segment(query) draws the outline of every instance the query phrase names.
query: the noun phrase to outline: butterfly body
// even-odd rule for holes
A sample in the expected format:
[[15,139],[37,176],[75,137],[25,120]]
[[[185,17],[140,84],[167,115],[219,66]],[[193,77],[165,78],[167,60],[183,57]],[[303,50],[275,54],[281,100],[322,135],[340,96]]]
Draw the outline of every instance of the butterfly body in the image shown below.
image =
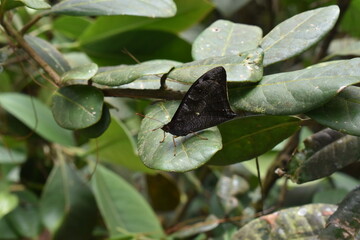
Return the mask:
[[236,117],[236,113],[231,110],[228,100],[226,78],[226,70],[222,67],[216,67],[207,72],[194,82],[185,95],[182,101],[170,122],[164,125],[161,129],[176,136],[185,136],[190,133],[192,133],[211,127],[215,126]]

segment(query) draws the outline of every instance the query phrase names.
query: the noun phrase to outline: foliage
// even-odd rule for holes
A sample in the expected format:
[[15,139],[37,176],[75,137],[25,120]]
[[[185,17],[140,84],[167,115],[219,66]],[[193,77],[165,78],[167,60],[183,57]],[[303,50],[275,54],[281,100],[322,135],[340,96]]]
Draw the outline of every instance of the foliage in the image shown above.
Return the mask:
[[[359,16],[359,1],[278,1],[278,8],[268,5],[269,1],[227,0],[222,1],[184,0],[108,0],[100,1],[66,0],[50,5],[42,0],[2,0],[0,4],[0,24],[2,28],[0,56],[0,168],[0,239],[194,239],[275,239],[303,239],[319,235],[321,239],[360,239],[359,209],[360,129],[360,63],[359,52],[358,28],[351,19]],[[173,138],[159,129],[170,120],[186,90],[201,74],[217,66],[223,66],[227,72],[230,105],[239,117],[229,122],[182,137]],[[253,158],[258,158],[261,168],[258,173]],[[259,173],[264,176],[260,185],[257,177]],[[144,120],[135,113],[147,114]]]

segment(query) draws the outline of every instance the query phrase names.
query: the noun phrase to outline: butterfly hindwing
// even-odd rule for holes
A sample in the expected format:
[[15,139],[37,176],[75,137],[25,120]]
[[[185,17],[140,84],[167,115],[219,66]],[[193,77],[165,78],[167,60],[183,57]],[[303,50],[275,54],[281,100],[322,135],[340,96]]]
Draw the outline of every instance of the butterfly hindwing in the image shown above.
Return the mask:
[[193,84],[185,95],[182,101],[172,119],[168,124],[164,125],[163,130],[177,136],[184,136],[190,133],[194,132],[220,124],[235,117],[236,115],[231,109],[227,97],[226,72],[223,67],[217,67],[210,70],[204,74],[197,80]]

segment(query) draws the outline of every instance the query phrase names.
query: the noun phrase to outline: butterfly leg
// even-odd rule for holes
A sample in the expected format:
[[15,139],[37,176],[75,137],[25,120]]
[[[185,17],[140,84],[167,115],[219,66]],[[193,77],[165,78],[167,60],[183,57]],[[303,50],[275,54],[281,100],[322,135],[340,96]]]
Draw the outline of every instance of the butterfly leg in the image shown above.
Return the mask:
[[164,142],[166,137],[165,132],[164,130],[163,133],[163,139],[159,142],[162,143]]
[[208,140],[208,138],[200,136],[197,132],[192,132],[193,134],[202,140]]

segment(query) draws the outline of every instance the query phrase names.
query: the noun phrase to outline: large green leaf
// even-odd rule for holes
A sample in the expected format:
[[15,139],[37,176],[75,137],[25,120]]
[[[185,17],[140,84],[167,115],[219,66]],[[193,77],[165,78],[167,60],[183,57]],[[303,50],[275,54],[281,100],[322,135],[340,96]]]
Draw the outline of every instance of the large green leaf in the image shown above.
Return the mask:
[[55,119],[58,124],[63,127],[69,129],[80,129],[88,127],[97,123],[100,119],[102,115],[103,103],[103,95],[101,91],[94,87],[89,86],[85,85],[71,85],[59,89],[54,93],[52,101],[52,111]]
[[279,240],[302,239],[317,239],[317,235],[325,226],[325,222],[331,213],[335,212],[336,208],[336,205],[324,204],[310,204],[302,206],[284,209],[268,215],[264,215],[260,218],[253,220],[245,225],[232,236],[231,240],[254,239],[275,239]]
[[24,163],[26,160],[26,156],[27,158],[26,152],[23,150],[18,149],[14,148],[7,147],[6,145],[4,146],[1,142],[0,145],[0,164],[17,164]]
[[192,25],[197,23],[212,9],[212,5],[209,2],[201,0],[177,0],[178,8],[176,15],[170,18],[153,18],[133,16],[106,16],[97,18],[95,22],[89,27],[85,31],[80,38],[83,45],[93,41],[99,41],[103,38],[107,38],[113,35],[117,35],[125,32],[143,29],[154,30],[158,30],[177,33],[186,30]]
[[40,200],[40,210],[42,222],[52,234],[55,239],[89,239],[92,230],[95,225],[97,210],[95,199],[90,189],[81,178],[73,166],[62,161],[55,165],[47,181]]
[[297,118],[281,116],[257,116],[255,117],[251,117],[236,119],[220,125],[219,127],[223,140],[223,149],[216,153],[209,163],[209,164],[222,165],[227,165],[251,159],[260,155],[272,149],[277,144],[291,135],[299,128],[300,120]]
[[89,18],[82,17],[82,18],[74,16],[62,16],[58,17],[52,22],[54,31],[56,32],[60,32],[61,33],[68,38],[72,39],[76,39],[83,34],[84,31],[93,24],[93,19]]
[[85,16],[117,15],[135,15],[139,16],[160,17],[170,17],[175,15],[176,11],[176,7],[175,3],[171,0],[159,0],[155,1],[147,0],[105,0],[99,1],[91,0],[93,1],[85,0],[64,0],[53,6],[50,12],[54,13],[70,15]]
[[153,171],[144,166],[139,157],[135,153],[135,143],[133,143],[131,139],[132,137],[124,125],[119,121],[113,118],[109,127],[105,133],[101,135],[98,139],[90,141],[91,147],[90,152],[95,152],[101,161],[107,162],[123,166],[135,171],[147,172],[151,172]]
[[350,60],[346,60],[320,64],[301,70],[291,72],[275,74],[266,76],[256,86],[243,86],[229,90],[229,96],[231,104],[237,108],[253,112],[257,112],[275,115],[282,115],[297,114],[306,112],[322,105],[332,98],[346,86],[360,82],[360,58],[355,58]]
[[132,64],[135,62],[129,54],[123,51],[126,50],[141,62],[154,59],[169,59],[184,62],[191,61],[190,51],[191,53],[191,48],[190,44],[173,33],[156,30],[138,30],[136,31],[130,31],[113,34],[107,34],[96,36],[85,41],[80,42],[81,47],[93,60],[95,62],[100,65]]
[[342,91],[336,96],[327,103],[322,106],[311,111],[306,114],[321,124],[346,133],[354,135],[360,136],[360,88],[353,86],[349,86]]
[[65,145],[74,145],[74,140],[71,132],[67,130],[60,127],[55,121],[51,113],[50,109],[38,100],[29,96],[24,95],[16,93],[2,93],[0,96],[0,106],[13,115],[38,134],[49,141],[59,143]]
[[98,165],[95,173],[92,179],[92,186],[97,203],[111,237],[120,237],[125,235],[136,234],[147,235],[157,237],[156,239],[160,239],[164,234],[159,221],[149,205],[139,193],[128,183],[119,176],[100,165]]
[[[163,131],[160,129],[153,131],[153,130],[162,126],[162,124],[152,119],[155,119],[169,121],[175,112],[179,104],[178,102],[167,102],[158,104],[151,107],[147,115],[150,118],[144,118],[142,122],[140,132],[138,136],[138,149],[141,159],[145,165],[151,168],[167,171],[183,172],[197,168],[207,162],[216,152],[222,148],[221,137],[219,130],[215,127],[206,129],[195,134],[190,134],[186,136],[174,139],[176,146],[174,146],[173,139],[173,135],[166,133],[167,137],[165,138],[164,142],[160,143],[163,138]],[[201,139],[203,138],[207,138],[207,140]]]
[[303,183],[328,176],[335,172],[352,163],[359,161],[360,157],[360,137],[342,134],[342,133],[329,129],[325,129],[311,136],[304,141],[305,149],[295,154],[287,166],[287,176],[297,183]]
[[70,66],[66,60],[58,50],[52,45],[48,42],[40,38],[35,37],[30,35],[25,35],[25,37],[24,37],[27,42],[42,59],[59,74],[62,74],[70,70]]
[[234,55],[257,48],[259,46],[262,36],[262,31],[259,27],[242,24],[236,24],[226,20],[218,20],[211,25],[200,34],[196,39],[193,44],[192,49],[192,55],[194,59],[199,60],[203,59],[217,56]]
[[226,69],[228,82],[258,82],[262,77],[263,72],[262,63],[263,51],[259,48],[237,55],[229,55],[223,56],[204,59],[187,63],[177,66],[169,73],[168,78],[173,79],[179,82],[188,83],[192,83],[199,77],[207,71],[215,67],[222,66]]
[[23,191],[14,192],[18,197],[21,203],[11,212],[6,217],[8,221],[19,234],[23,237],[35,239],[39,234],[41,229],[41,225],[39,213],[38,200],[36,196],[30,191],[25,190]]
[[360,37],[360,30],[356,24],[353,24],[360,21],[360,14],[359,16],[360,8],[360,1],[351,1],[349,6],[344,13],[343,19],[340,23],[340,27],[345,33],[354,37]]
[[264,49],[264,64],[265,66],[287,59],[304,51],[322,38],[334,26],[339,14],[339,7],[334,5],[304,12],[297,15],[281,23],[265,36],[260,46]]
[[167,60],[153,60],[134,65],[122,65],[118,67],[113,67],[108,70],[103,71],[95,75],[92,79],[93,82],[99,84],[110,86],[117,86],[129,83],[133,81],[142,77],[153,76],[154,74],[160,83],[160,77],[164,74],[168,72],[175,66],[180,64],[179,62]]

